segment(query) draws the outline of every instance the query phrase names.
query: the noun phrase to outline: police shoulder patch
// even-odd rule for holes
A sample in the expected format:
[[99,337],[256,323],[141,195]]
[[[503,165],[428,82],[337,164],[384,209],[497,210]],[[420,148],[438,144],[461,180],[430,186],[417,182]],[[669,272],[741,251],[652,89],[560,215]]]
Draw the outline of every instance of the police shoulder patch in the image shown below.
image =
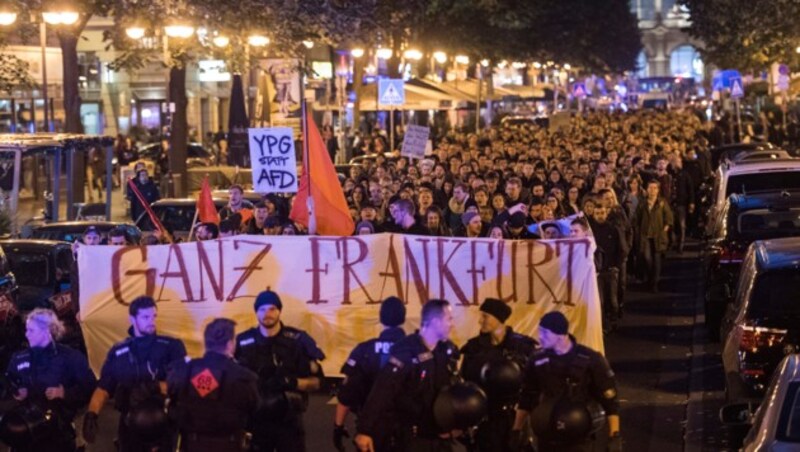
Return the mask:
[[254,343],[255,342],[255,338],[249,337],[250,338],[246,338],[239,341],[239,346],[243,346],[242,347],[250,345]]
[[127,346],[125,346],[120,348],[115,351],[115,356],[119,357],[120,356],[129,352],[130,350],[131,349]]

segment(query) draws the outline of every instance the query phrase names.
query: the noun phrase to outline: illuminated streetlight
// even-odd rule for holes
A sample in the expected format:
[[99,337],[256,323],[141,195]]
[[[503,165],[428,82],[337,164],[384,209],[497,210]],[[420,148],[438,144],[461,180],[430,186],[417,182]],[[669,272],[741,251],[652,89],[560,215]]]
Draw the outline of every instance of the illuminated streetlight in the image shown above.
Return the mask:
[[510,65],[515,69],[522,69],[526,67],[527,66],[526,63],[522,62],[514,62]]
[[0,26],[7,26],[11,25],[16,22],[17,16],[17,12],[12,9],[7,7],[7,5],[3,5],[0,9]]
[[262,47],[267,45],[270,43],[270,39],[268,37],[261,35],[252,35],[248,38],[248,42],[251,46],[258,47]]
[[490,63],[491,62],[487,59],[484,59],[480,61],[481,66],[486,67],[488,67]]
[[799,45],[796,49],[796,52],[799,53],[800,53],[800,47]]
[[405,51],[403,55],[405,59],[412,60],[419,60],[423,57],[422,53],[418,50],[414,49],[409,49]]
[[469,64],[469,57],[465,55],[457,55],[455,58],[455,62],[459,64],[463,64],[464,65]]
[[569,63],[565,63],[563,66],[563,67],[565,70],[569,70],[571,69],[571,65]]
[[46,11],[42,13],[43,20],[48,24],[53,25],[71,25],[75,23],[79,20],[80,16],[78,12],[67,10],[61,10],[57,11]]
[[314,46],[314,42],[310,40],[306,40],[302,41],[302,43],[306,49],[312,49]]
[[447,59],[447,55],[446,53],[441,51],[438,51],[433,53],[433,57],[436,62],[440,64],[442,64],[446,63]]
[[215,36],[212,40],[212,43],[217,47],[222,48],[227,47],[230,41],[230,40],[227,36],[221,35],[217,35],[219,36]]
[[380,59],[385,59],[383,60],[389,59],[391,58],[393,54],[393,50],[389,48],[378,48],[376,52],[376,56]]
[[127,36],[133,40],[138,40],[144,37],[146,31],[143,27],[134,26],[128,27],[125,31]]
[[185,39],[191,37],[194,33],[195,30],[193,26],[183,23],[175,22],[164,27],[165,32],[168,37],[173,38]]
[[355,48],[351,50],[351,55],[355,58],[361,58],[364,54],[364,49],[362,48]]
[[535,62],[534,61],[533,66],[536,69],[540,69],[542,66],[542,64],[538,62]]

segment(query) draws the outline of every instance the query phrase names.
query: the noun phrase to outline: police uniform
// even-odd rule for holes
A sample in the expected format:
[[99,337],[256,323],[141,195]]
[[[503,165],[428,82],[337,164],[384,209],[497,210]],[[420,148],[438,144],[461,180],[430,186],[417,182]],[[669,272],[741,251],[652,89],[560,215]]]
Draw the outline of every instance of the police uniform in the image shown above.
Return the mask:
[[[595,440],[606,434],[600,427],[605,421],[605,416],[618,415],[619,409],[614,374],[605,358],[598,352],[576,343],[574,338],[569,336],[573,346],[567,354],[559,355],[551,350],[540,350],[531,355],[526,368],[519,404],[519,409],[531,412],[531,420],[539,442],[539,450],[546,451],[554,450],[563,451],[591,451]],[[587,408],[596,427],[591,435],[581,438],[570,438],[566,440],[552,429],[553,413],[557,406],[564,401],[581,404]],[[606,413],[604,417],[599,407]]]
[[468,341],[462,349],[463,358],[461,373],[465,380],[476,383],[484,389],[488,395],[489,413],[487,420],[479,425],[477,433],[477,446],[479,451],[504,451],[509,445],[509,435],[513,426],[519,387],[515,388],[491,388],[486,386],[482,377],[482,371],[487,364],[508,361],[515,363],[521,372],[525,367],[527,362],[537,343],[530,337],[514,332],[511,327],[506,327],[506,332],[502,342],[496,345],[492,343],[492,333],[482,333]]
[[118,441],[121,452],[142,450],[157,447],[165,451],[171,447],[173,441],[170,434],[161,435],[151,443],[135,432],[131,425],[130,413],[148,404],[163,406],[164,398],[159,386],[159,382],[165,382],[170,366],[182,361],[186,355],[185,345],[178,339],[153,334],[138,337],[132,336],[121,342],[114,345],[109,351],[101,371],[98,386],[113,397],[116,409],[121,413],[118,429]]
[[257,385],[258,378],[256,374],[223,354],[210,351],[200,358],[178,364],[168,377],[168,391],[171,401],[170,412],[177,421],[181,437],[179,450],[189,452],[236,452],[246,450],[245,437],[249,421],[256,411],[259,401]]
[[[393,345],[406,336],[402,328],[392,327],[386,329],[376,338],[358,344],[350,354],[341,371],[345,376],[337,395],[339,402],[359,414],[377,378],[380,371],[388,362]],[[382,450],[384,445],[391,439],[387,437],[382,438],[373,438],[377,449]],[[387,417],[385,422],[391,423],[391,418]]]
[[358,418],[357,433],[370,436],[373,440],[387,437],[387,428],[393,427],[382,421],[385,413],[391,413],[395,418],[398,431],[394,432],[398,438],[400,450],[415,451],[451,451],[451,440],[444,440],[438,435],[450,432],[441,432],[434,419],[433,405],[441,389],[452,384],[457,373],[458,348],[450,341],[439,342],[434,350],[429,350],[418,332],[399,340],[393,347],[387,364],[380,372],[371,392]]
[[[87,359],[80,352],[60,344],[52,343],[45,347],[30,348],[13,355],[7,369],[6,376],[14,387],[27,389],[27,397],[16,406],[20,409],[32,409],[43,413],[50,412],[52,416],[43,425],[43,429],[39,432],[30,448],[22,449],[40,452],[60,452],[73,451],[75,447],[75,431],[72,423],[76,412],[87,404],[95,388],[96,380],[88,365]],[[64,386],[64,397],[48,401],[45,394],[46,388]]]
[[[319,362],[325,358],[324,354],[309,335],[301,330],[281,324],[280,332],[273,337],[265,337],[257,326],[237,335],[235,358],[243,365],[256,373],[259,380],[259,392],[262,399],[262,406],[255,415],[253,432],[253,451],[284,451],[301,452],[305,450],[305,433],[301,415],[308,406],[308,395],[284,384],[288,380],[313,377],[324,378]],[[272,403],[277,398],[282,399],[278,402]]]

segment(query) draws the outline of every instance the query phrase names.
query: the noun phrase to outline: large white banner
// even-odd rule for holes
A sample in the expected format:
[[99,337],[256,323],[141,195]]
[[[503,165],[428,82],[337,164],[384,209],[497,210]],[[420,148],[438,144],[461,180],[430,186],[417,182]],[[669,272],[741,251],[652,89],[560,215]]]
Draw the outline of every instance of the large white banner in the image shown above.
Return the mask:
[[395,294],[407,303],[407,333],[418,328],[421,303],[430,298],[443,298],[452,302],[455,324],[452,338],[459,346],[478,333],[479,304],[487,297],[501,298],[511,305],[513,313],[509,321],[516,331],[535,336],[539,318],[549,311],[560,310],[570,321],[570,330],[581,343],[603,352],[601,316],[593,256],[595,245],[591,239],[517,241],[381,234],[355,237],[239,236],[211,241],[143,247],[96,246],[79,248],[81,320],[92,367],[98,373],[109,347],[126,337],[128,326],[128,306],[134,298],[146,294],[155,298],[158,305],[158,333],[183,339],[191,356],[202,355],[202,333],[206,324],[216,317],[227,317],[237,321],[237,333],[256,325],[253,303],[257,293],[270,287],[280,295],[283,303],[282,322],[307,331],[317,342],[328,358],[322,364],[327,375],[337,375],[350,350],[359,342],[376,336],[381,330],[378,318],[380,300]]

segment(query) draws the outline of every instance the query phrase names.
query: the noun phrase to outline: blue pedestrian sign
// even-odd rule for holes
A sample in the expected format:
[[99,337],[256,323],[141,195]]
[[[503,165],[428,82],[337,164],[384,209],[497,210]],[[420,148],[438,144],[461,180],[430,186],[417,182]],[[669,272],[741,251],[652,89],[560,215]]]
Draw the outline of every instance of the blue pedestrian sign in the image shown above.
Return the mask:
[[402,79],[378,79],[378,103],[379,107],[388,107],[401,106],[405,104],[404,83]]
[[738,99],[744,97],[744,92],[742,80],[741,78],[734,78],[730,80],[731,84],[730,92],[731,98]]
[[585,98],[587,95],[586,87],[584,83],[575,83],[573,86],[572,92],[574,97],[581,98]]

